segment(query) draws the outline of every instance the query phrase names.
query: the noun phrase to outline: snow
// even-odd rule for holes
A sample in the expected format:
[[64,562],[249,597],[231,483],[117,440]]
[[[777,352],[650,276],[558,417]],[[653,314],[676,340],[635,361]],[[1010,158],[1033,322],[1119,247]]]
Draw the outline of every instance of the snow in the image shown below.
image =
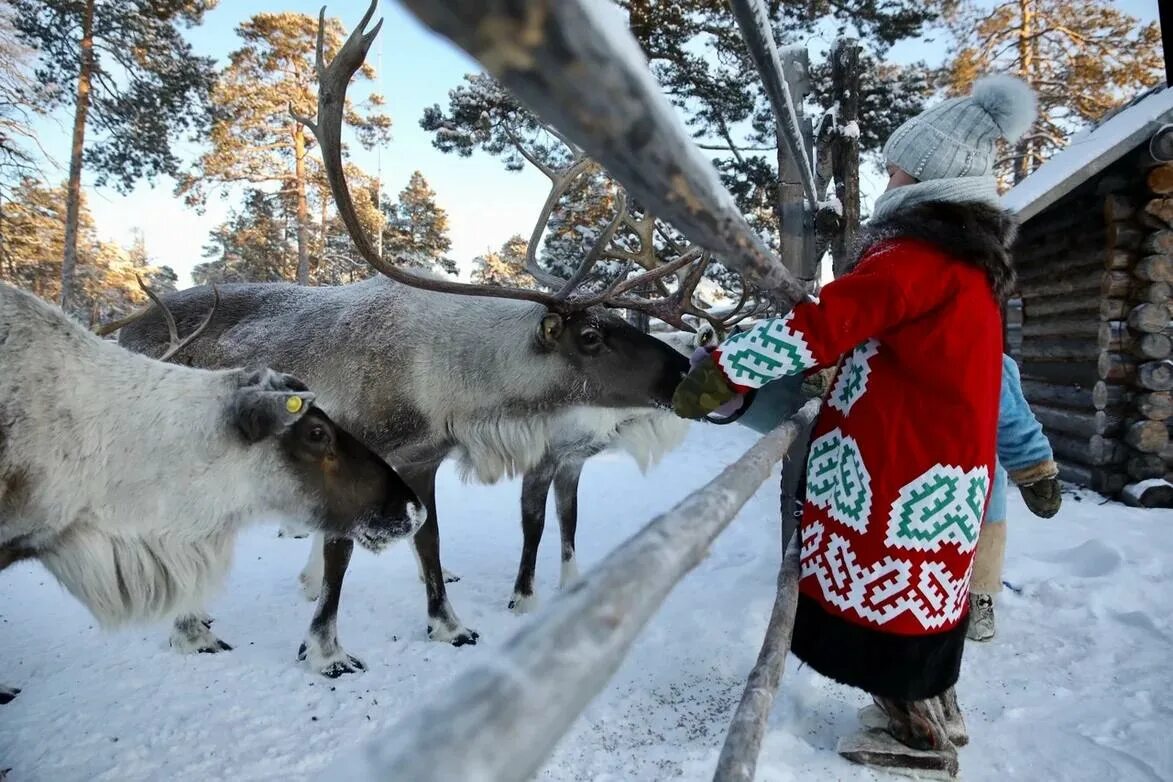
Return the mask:
[[858,121],[853,120],[840,127],[836,130],[841,137],[849,139],[859,139],[861,135],[861,131]]
[[1086,129],[1073,136],[1066,147],[1054,155],[1036,171],[1003,195],[1001,200],[1004,207],[1019,214],[1020,219],[1026,221],[1143,143],[1164,124],[1173,121],[1173,89],[1165,88],[1151,94],[1115,114],[1098,126]]
[[[294,659],[313,609],[301,599],[296,579],[311,541],[276,538],[276,525],[254,529],[241,540],[229,586],[210,606],[217,634],[237,647],[228,654],[181,656],[166,649],[166,626],[104,634],[39,565],[19,563],[0,574],[0,682],[24,688],[18,699],[0,709],[0,768],[13,767],[11,782],[88,780],[307,779],[416,709],[466,665],[493,659],[495,648],[534,617],[516,617],[506,608],[520,551],[517,483],[467,487],[445,466],[439,488],[445,566],[463,577],[448,589],[462,620],[482,633],[481,645],[459,649],[424,641],[424,599],[411,552],[402,544],[379,557],[357,550],[347,578],[339,616],[342,643],[368,665],[368,673],[331,681],[312,674]],[[1173,712],[1163,700],[1173,687],[1173,511],[1125,508],[1090,493],[1067,494],[1060,514],[1048,522],[1032,517],[1012,490],[1005,591],[999,599],[997,638],[968,648],[958,689],[972,739],[960,754],[965,781],[1012,779],[1157,780],[1173,778]],[[635,644],[629,658],[556,749],[539,780],[710,779],[728,721],[753,662],[770,612],[779,558],[776,470],[694,572],[686,577]],[[588,462],[582,482],[578,556],[584,572],[661,510],[669,508],[755,442],[747,429],[697,425],[681,447],[643,477],[627,457],[600,457]],[[864,695],[822,679],[790,658],[767,730],[757,780],[896,780],[848,764],[833,752],[837,738],[857,728],[856,710],[867,702]],[[550,517],[535,581],[542,601],[553,599],[559,577],[557,526]]]

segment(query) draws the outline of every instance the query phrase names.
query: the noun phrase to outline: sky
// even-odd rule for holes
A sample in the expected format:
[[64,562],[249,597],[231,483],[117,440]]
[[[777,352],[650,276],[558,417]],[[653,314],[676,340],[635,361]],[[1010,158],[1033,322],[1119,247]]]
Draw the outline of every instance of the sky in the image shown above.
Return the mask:
[[[441,153],[431,145],[431,135],[418,127],[424,108],[435,103],[446,106],[448,90],[461,82],[465,74],[481,70],[474,60],[426,28],[397,2],[382,0],[379,11],[385,22],[370,55],[379,72],[374,88],[383,94],[393,123],[393,142],[375,153],[350,144],[352,159],[370,174],[381,170],[385,191],[393,197],[403,188],[414,170],[421,170],[435,191],[437,203],[448,212],[452,252],[466,278],[472,257],[499,246],[515,232],[527,237],[547,191],[547,179],[532,169],[508,173],[498,159],[478,152],[468,159]],[[236,199],[211,197],[202,215],[172,195],[174,182],[165,176],[152,184],[143,182],[125,196],[110,188],[94,189],[91,175],[82,178],[100,236],[129,245],[134,230],[141,230],[153,263],[170,265],[180,276],[180,287],[190,284],[189,270],[199,262],[210,230],[225,220]],[[290,11],[316,15],[321,6],[320,0],[221,0],[217,8],[207,14],[203,25],[186,33],[196,52],[215,57],[221,66],[238,43],[233,29],[248,16],[263,11]],[[52,180],[64,181],[66,173],[69,111],[38,123],[39,140],[62,167],[45,171]],[[944,52],[940,41],[916,41],[897,45],[891,59],[940,61]],[[348,31],[360,18],[365,1],[327,4],[327,14],[340,15]],[[1157,0],[1117,0],[1117,6],[1146,21],[1157,18]],[[884,178],[865,164],[861,173],[861,189],[867,204],[884,188]],[[825,48],[828,42],[814,39],[811,50]],[[194,159],[196,147],[180,146]]]

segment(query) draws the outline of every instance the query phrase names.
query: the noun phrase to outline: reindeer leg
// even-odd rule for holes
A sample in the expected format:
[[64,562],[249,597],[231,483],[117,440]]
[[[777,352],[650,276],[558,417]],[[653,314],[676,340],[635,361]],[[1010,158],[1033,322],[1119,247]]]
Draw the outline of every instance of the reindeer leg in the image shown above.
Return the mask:
[[526,473],[523,479],[521,499],[521,517],[523,536],[523,547],[513,594],[507,606],[517,615],[531,612],[537,604],[533,586],[538,551],[544,527],[547,501],[556,466],[555,458],[547,453],[535,467]]
[[412,540],[422,569],[427,598],[428,623],[427,632],[429,640],[451,643],[456,646],[476,643],[479,637],[478,633],[462,625],[447,597],[443,569],[440,561],[439,536],[435,497],[435,477],[439,464],[430,464],[414,470],[400,471],[403,477],[425,503],[428,511],[428,518]]
[[[423,565],[418,552],[413,545],[412,550],[417,566],[417,575],[421,583],[425,583],[425,579]],[[450,571],[446,568],[442,568],[442,572],[445,583],[455,583],[460,581],[460,576]]]
[[312,602],[317,602],[322,590],[324,567],[324,534],[320,532],[314,532],[310,555],[298,578],[302,593],[306,600]]
[[366,670],[365,664],[357,658],[344,652],[337,638],[337,613],[344,576],[353,551],[354,543],[350,538],[331,538],[322,545],[324,567],[321,594],[306,639],[299,647],[298,660],[307,662],[310,667],[325,676],[331,678]]
[[578,489],[582,470],[585,463],[584,458],[561,463],[555,476],[555,498],[561,534],[561,567],[560,590],[568,589],[579,577],[579,572],[577,567],[575,542],[578,506]]
[[232,646],[221,640],[209,630],[213,619],[205,612],[199,611],[180,615],[174,621],[169,641],[171,647],[182,654],[201,653],[216,653],[232,650]]
[[12,701],[21,691],[19,688],[8,687],[4,685],[0,685],[0,705],[6,704]]

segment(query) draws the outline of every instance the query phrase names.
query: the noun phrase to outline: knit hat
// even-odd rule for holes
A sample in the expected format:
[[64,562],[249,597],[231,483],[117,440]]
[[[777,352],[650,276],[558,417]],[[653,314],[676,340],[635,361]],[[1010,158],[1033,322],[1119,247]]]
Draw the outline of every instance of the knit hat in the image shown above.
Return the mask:
[[995,142],[1000,137],[1012,142],[1021,137],[1037,117],[1037,100],[1033,91],[1023,80],[1007,75],[992,75],[977,80],[970,96],[947,100],[904,123],[890,137],[882,149],[886,160],[919,181],[988,176],[993,172]]

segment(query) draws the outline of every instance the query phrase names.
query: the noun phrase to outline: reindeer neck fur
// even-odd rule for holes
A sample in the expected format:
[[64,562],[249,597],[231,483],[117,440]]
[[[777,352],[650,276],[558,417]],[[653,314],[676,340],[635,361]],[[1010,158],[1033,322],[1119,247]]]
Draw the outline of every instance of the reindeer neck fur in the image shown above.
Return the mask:
[[484,424],[464,430],[456,455],[459,475],[466,481],[475,479],[483,483],[492,483],[504,477],[514,477],[533,469],[547,453],[559,459],[587,458],[606,450],[623,451],[634,459],[642,472],[646,472],[668,452],[680,444],[688,431],[688,422],[670,412],[643,408],[607,408],[588,406],[575,406],[552,414],[526,419],[503,418],[494,425]]
[[[284,512],[300,490],[276,468],[277,450],[264,444],[250,447],[228,435],[225,420],[229,396],[237,386],[236,371],[209,372],[160,363],[101,340],[35,297],[0,283],[0,548],[11,547],[34,554],[105,626],[174,614],[178,600],[198,600],[221,580],[230,563],[236,529],[248,521]],[[262,471],[275,479],[260,485],[244,478]]]

